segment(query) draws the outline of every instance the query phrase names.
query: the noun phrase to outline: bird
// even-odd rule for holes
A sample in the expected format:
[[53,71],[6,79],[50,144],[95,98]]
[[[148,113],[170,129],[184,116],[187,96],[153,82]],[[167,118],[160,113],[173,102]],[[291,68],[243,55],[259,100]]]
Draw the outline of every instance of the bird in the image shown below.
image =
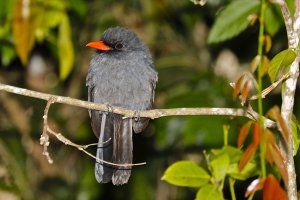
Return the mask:
[[[89,115],[91,119],[91,126],[94,133],[98,138],[98,143],[96,156],[98,160],[95,165],[95,176],[98,183],[107,183],[111,181],[114,185],[122,185],[128,182],[131,172],[131,166],[133,158],[133,149],[132,132],[141,133],[147,126],[150,119],[141,117],[131,118],[125,118],[121,115],[110,112],[114,106],[121,107],[133,110],[137,112],[152,109],[154,102],[155,89],[158,78],[158,75],[149,49],[137,35],[127,28],[118,26],[109,28],[101,35],[100,40],[90,42],[85,46],[97,49],[90,62],[88,72],[86,78],[86,85],[88,89],[88,101],[96,103],[106,104],[108,108],[107,112],[94,110],[89,110]],[[113,163],[121,166],[112,165],[108,163]]]

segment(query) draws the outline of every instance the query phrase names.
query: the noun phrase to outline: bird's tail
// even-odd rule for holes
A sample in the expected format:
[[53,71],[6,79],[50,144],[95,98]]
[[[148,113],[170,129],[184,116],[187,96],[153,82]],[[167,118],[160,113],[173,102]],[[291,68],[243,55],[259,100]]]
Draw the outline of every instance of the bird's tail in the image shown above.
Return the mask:
[[[118,164],[126,165],[127,164],[132,164],[133,152],[132,154],[133,149],[132,134],[132,119],[124,119],[120,116],[114,120],[114,128],[113,149],[113,155],[112,159],[113,163]],[[127,183],[129,178],[131,174],[131,166],[123,166],[121,167],[116,167],[117,169],[113,172],[112,181],[114,185],[121,185]]]
[[127,183],[129,178],[131,174],[131,166],[118,166],[110,165],[102,161],[105,161],[121,165],[132,164],[132,152],[133,148],[132,137],[132,119],[122,119],[122,116],[118,115],[108,115],[106,120],[106,114],[102,114],[101,124],[101,127],[98,127],[98,131],[100,132],[99,137],[97,152],[97,157],[101,160],[96,161],[95,168],[95,174],[96,180],[100,183],[106,183],[111,181],[115,185],[121,185]]
[[[103,161],[112,162],[113,146],[113,125],[110,120],[106,120],[106,114],[102,114],[101,124],[96,125],[98,126],[97,130],[99,134],[99,138],[97,148],[97,152],[96,156],[99,160],[100,161],[96,161],[95,168],[95,174],[96,180],[100,183],[106,183],[110,182],[112,177],[113,171],[113,167],[108,164],[103,162]],[[99,116],[98,123],[99,123],[101,114],[97,116]]]

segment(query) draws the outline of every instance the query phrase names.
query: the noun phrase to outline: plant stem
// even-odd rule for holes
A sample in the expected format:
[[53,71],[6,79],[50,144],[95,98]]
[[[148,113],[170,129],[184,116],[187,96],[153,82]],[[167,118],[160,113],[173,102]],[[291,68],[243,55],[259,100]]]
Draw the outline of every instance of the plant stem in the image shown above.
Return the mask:
[[261,168],[262,178],[266,178],[266,172],[265,153],[265,144],[263,135],[264,131],[264,123],[263,114],[262,95],[261,97],[262,91],[262,73],[261,75],[262,69],[262,63],[263,53],[264,33],[264,19],[266,7],[266,3],[265,0],[261,0],[260,15],[260,24],[259,28],[258,45],[258,55],[260,56],[260,60],[258,68],[258,89],[257,87],[258,93],[258,105],[259,121],[261,129],[260,151],[260,156]]
[[233,178],[229,177],[229,184],[230,188],[231,198],[232,200],[236,200],[236,198],[234,188],[235,180]]

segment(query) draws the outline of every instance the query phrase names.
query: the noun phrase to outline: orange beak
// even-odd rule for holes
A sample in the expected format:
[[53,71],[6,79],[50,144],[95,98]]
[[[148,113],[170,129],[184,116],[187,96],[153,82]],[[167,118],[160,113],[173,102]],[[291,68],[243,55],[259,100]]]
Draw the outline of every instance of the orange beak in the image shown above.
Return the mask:
[[93,41],[87,44],[86,46],[97,49],[97,50],[106,51],[111,50],[111,47],[110,47],[103,42],[102,40],[97,40],[99,41]]

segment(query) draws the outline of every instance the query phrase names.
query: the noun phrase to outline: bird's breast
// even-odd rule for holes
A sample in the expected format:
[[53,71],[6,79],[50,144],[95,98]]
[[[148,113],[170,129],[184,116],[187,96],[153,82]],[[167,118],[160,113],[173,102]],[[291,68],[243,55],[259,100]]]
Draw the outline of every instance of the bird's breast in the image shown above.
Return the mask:
[[139,63],[133,60],[125,62],[125,61],[104,59],[97,64],[96,68],[90,70],[89,76],[93,83],[94,87],[94,101],[98,103],[103,103],[118,106],[124,107],[132,109],[143,110],[147,109],[151,106],[152,102],[152,97],[153,89],[152,80],[155,75],[151,70],[145,63]]

